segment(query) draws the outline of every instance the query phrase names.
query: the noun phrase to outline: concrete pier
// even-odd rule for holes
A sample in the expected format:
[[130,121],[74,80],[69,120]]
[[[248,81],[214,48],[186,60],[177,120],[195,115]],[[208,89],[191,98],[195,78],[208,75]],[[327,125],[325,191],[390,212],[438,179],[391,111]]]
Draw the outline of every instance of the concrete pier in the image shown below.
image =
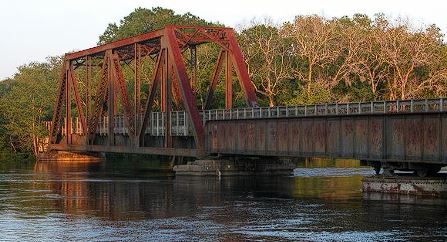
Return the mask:
[[66,162],[81,163],[100,162],[105,160],[105,156],[102,155],[98,153],[79,153],[60,151],[52,151],[50,152],[40,153],[37,158],[38,161],[43,162]]
[[276,160],[273,162],[270,160],[261,160],[239,159],[210,159],[208,160],[198,160],[182,165],[177,165],[173,168],[176,175],[208,176],[223,176],[256,175],[291,175],[295,166],[291,161],[285,160]]
[[432,177],[428,178],[408,177],[389,177],[377,176],[375,177],[368,177],[363,179],[362,183],[362,188],[363,192],[370,193],[378,193],[401,194],[408,194],[429,196],[440,197],[447,197],[447,177]]

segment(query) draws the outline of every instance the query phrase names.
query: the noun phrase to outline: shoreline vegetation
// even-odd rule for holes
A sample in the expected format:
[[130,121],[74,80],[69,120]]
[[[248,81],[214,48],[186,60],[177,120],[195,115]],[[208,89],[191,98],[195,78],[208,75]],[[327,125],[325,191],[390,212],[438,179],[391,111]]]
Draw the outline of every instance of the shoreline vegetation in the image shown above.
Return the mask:
[[[441,29],[435,25],[414,27],[412,22],[406,19],[392,19],[382,14],[371,17],[361,14],[356,14],[351,17],[326,18],[317,15],[299,16],[285,23],[277,24],[268,19],[255,20],[238,30],[238,40],[244,55],[249,74],[258,96],[260,106],[291,105],[336,102],[363,102],[367,101],[443,97],[447,96],[447,49]],[[18,157],[22,159],[32,158],[37,152],[34,139],[48,135],[42,121],[51,120],[63,58],[61,52],[61,56],[50,57],[44,62],[33,62],[20,66],[13,77],[0,81],[0,162]],[[210,22],[190,13],[177,14],[172,10],[158,7],[153,9],[137,8],[118,23],[110,23],[99,37],[98,45],[161,28],[168,24],[189,25],[223,25]],[[199,105],[203,104],[219,48],[216,46],[208,45],[198,49],[197,56],[199,62],[196,82],[193,87]],[[224,85],[219,85],[215,93],[216,97],[212,108],[224,107]],[[142,99],[146,98],[150,85],[149,71],[142,74]],[[241,89],[235,89],[235,107],[244,106],[243,95]],[[126,80],[132,80],[132,71],[129,66],[124,66],[123,70]],[[146,68],[152,68],[153,64],[148,60],[142,65]],[[128,90],[133,90],[133,82],[128,81]]]

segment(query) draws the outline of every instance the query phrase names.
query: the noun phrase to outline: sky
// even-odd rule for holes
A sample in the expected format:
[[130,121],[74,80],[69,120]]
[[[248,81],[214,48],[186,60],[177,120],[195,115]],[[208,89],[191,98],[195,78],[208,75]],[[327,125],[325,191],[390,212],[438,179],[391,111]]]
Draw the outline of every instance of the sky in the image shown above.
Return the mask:
[[13,76],[19,66],[36,61],[45,61],[45,57],[60,55],[70,51],[86,49],[95,46],[99,37],[104,31],[109,23],[117,22],[138,7],[150,8],[159,6],[172,9],[177,13],[182,14],[188,12],[207,20],[222,23],[230,27],[239,27],[245,25],[255,18],[261,19],[267,17],[278,23],[293,20],[293,16],[315,14],[331,17],[351,16],[356,13],[362,13],[372,16],[376,13],[383,13],[394,18],[400,17],[409,18],[417,26],[436,24],[443,32],[447,34],[447,15],[441,1],[433,0],[418,1],[406,0],[309,0],[305,1],[295,0],[259,0],[255,1],[233,0],[214,1],[209,0],[68,0],[0,0],[0,51],[2,58],[0,58],[0,80]]

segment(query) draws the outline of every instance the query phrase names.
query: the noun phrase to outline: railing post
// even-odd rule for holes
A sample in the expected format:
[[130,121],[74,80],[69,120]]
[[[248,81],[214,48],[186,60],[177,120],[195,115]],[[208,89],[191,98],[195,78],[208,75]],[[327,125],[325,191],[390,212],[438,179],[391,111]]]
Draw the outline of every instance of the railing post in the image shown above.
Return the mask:
[[349,114],[350,112],[349,107],[349,103],[347,103],[346,106],[346,111],[347,109],[346,113]]
[[423,111],[427,112],[428,110],[428,101],[426,98],[425,101],[424,109],[426,109]]
[[159,134],[159,112],[157,112],[156,115],[156,131],[155,129],[156,133],[156,136],[160,135]]
[[75,127],[76,125],[75,132],[77,135],[78,133],[78,129],[79,131],[78,126],[79,126],[78,121],[78,117],[76,117],[75,122]]
[[305,105],[304,108],[304,116],[307,116],[307,105]]
[[183,113],[185,128],[184,131],[184,135],[187,136],[189,132],[189,124],[188,126],[189,122],[189,118],[188,120],[185,110]]
[[361,104],[359,101],[358,106],[358,114],[361,114]]
[[66,136],[66,130],[65,132],[66,128],[66,118],[64,118],[64,124],[62,128],[62,132],[61,130],[62,134],[62,136]]
[[167,133],[170,135],[168,136],[172,136],[172,122],[173,124],[172,117],[172,110],[168,111],[170,112],[166,112],[165,118],[166,116],[165,122],[168,123],[168,126],[165,125],[164,127],[170,129],[167,131],[165,131],[165,135]]
[[374,113],[374,103],[375,102],[371,101],[370,108],[370,112],[373,113]]
[[384,105],[383,109],[383,113],[386,113],[387,111],[387,102],[385,101],[383,101],[383,107]]
[[398,99],[396,102],[396,112],[399,112],[400,110],[400,102]]
[[271,115],[271,107],[268,107],[268,116],[270,119]]
[[277,109],[277,117],[280,117],[280,111],[279,106],[275,109]]
[[179,134],[180,132],[179,131],[180,127],[179,112],[178,110],[176,113],[176,123],[177,129],[176,130],[177,132],[175,133]]
[[443,112],[443,100],[444,99],[440,98],[439,107],[439,111],[442,112]]
[[155,118],[155,113],[153,112],[151,112],[150,117],[151,115],[150,126],[150,135],[152,136],[154,133],[154,126],[156,126],[154,122]]
[[414,111],[413,102],[415,101],[411,100],[410,101],[410,112],[413,112]]

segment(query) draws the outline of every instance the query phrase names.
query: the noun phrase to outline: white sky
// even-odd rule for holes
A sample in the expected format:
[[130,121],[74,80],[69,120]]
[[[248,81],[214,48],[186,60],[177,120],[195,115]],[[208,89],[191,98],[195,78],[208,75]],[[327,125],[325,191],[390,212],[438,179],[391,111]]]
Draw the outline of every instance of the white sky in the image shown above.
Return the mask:
[[434,23],[446,34],[447,26],[447,15],[442,1],[430,0],[421,1],[399,0],[308,0],[304,1],[292,0],[259,0],[255,1],[233,0],[223,0],[219,1],[205,0],[201,1],[197,0],[0,0],[0,80],[13,75],[16,71],[18,66],[34,61],[43,61],[48,56],[61,55],[69,51],[85,49],[96,45],[99,35],[103,33],[108,23],[118,21],[138,7],[152,8],[158,6],[172,9],[177,13],[189,12],[209,21],[217,21],[231,27],[235,27],[248,22],[254,18],[270,17],[277,22],[290,21],[295,15],[317,14],[329,17],[351,16],[355,13],[364,13],[372,16],[376,13],[382,12],[393,17],[408,17],[417,25]]

